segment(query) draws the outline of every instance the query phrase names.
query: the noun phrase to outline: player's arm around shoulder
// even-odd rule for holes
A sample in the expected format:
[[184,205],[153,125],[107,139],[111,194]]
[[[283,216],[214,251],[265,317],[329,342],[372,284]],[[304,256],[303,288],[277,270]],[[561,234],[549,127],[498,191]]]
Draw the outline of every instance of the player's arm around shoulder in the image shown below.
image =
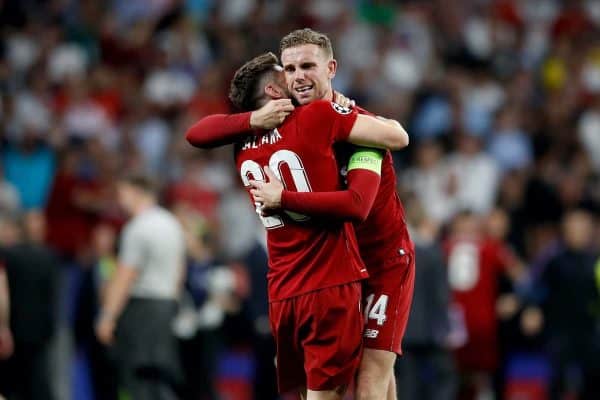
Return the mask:
[[409,137],[407,132],[398,121],[393,120],[380,117],[374,117],[367,115],[359,114],[353,127],[348,137],[348,141],[354,144],[370,147],[385,148],[392,150],[399,150],[409,145]]
[[212,148],[234,143],[242,138],[254,129],[271,129],[281,124],[285,119],[294,109],[290,99],[279,99],[275,100],[271,100],[257,110],[233,114],[215,114],[204,117],[198,121],[187,130],[185,138],[192,146],[200,148]]

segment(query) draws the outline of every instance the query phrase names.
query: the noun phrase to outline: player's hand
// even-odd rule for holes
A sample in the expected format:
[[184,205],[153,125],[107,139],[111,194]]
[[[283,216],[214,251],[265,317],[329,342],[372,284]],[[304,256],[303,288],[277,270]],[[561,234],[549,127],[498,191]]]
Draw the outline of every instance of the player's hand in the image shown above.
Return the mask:
[[355,101],[348,98],[341,93],[337,91],[334,91],[334,102],[342,106],[348,108],[352,108],[356,106]]
[[250,191],[254,198],[254,201],[262,204],[261,209],[265,212],[272,210],[281,208],[281,198],[284,187],[282,183],[268,166],[264,166],[264,170],[269,179],[269,182],[256,181],[252,180],[249,182],[252,187]]
[[0,360],[8,359],[12,354],[14,350],[14,343],[12,333],[8,327],[4,326],[5,327],[0,327]]
[[106,317],[101,316],[96,325],[95,333],[99,341],[106,346],[111,345],[114,341],[114,337],[115,323],[114,319]]
[[272,129],[280,125],[285,119],[294,109],[294,107],[290,99],[269,100],[264,106],[259,109],[252,112],[250,119],[250,127],[257,129]]
[[521,319],[520,323],[522,332],[527,336],[532,336],[536,335],[540,333],[543,327],[544,323],[544,316],[542,312],[538,307],[530,306],[525,309],[521,315]]

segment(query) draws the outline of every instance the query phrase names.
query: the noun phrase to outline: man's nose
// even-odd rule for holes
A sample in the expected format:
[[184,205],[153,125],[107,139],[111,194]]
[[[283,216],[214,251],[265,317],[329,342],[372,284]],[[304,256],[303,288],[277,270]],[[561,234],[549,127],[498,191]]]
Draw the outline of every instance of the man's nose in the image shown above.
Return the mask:
[[294,74],[294,80],[298,82],[301,82],[305,80],[305,75],[303,71],[299,69],[297,69]]

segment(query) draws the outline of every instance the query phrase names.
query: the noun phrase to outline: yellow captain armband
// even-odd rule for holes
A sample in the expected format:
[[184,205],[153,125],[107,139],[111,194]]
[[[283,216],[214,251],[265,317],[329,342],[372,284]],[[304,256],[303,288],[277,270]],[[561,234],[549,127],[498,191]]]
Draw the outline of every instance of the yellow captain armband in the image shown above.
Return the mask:
[[348,165],[348,171],[355,169],[364,169],[372,171],[380,175],[381,173],[382,161],[385,154],[381,151],[376,149],[368,148],[358,148],[353,154],[350,159]]

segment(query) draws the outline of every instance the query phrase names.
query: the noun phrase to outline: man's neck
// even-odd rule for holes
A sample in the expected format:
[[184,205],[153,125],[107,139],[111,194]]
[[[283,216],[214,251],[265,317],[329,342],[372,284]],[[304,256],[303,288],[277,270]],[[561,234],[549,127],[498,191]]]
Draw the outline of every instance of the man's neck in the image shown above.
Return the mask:
[[327,100],[334,102],[335,101],[334,92],[332,88],[330,88],[326,95],[326,96],[322,99]]
[[150,198],[145,198],[147,199],[141,199],[136,206],[133,211],[132,214],[134,217],[139,215],[156,205],[156,201],[155,200]]

